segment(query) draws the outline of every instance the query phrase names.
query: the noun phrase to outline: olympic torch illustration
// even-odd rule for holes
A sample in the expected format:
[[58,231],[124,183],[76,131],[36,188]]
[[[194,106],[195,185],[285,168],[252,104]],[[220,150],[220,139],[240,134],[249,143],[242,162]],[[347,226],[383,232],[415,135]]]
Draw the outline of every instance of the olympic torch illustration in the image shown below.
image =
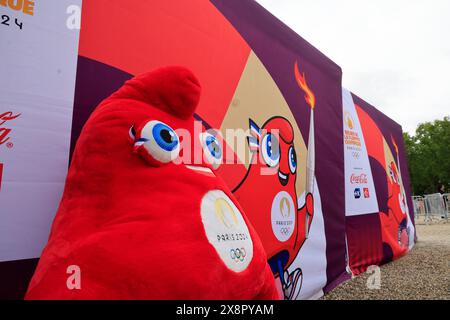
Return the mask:
[[[403,188],[403,182],[401,174],[401,169],[400,165],[399,152],[398,146],[393,136],[391,134],[391,140],[394,147],[395,148],[396,156],[398,171],[398,176],[399,180],[398,182],[401,187],[402,190]],[[409,214],[409,210],[406,198],[403,193],[404,191],[403,189],[402,191],[402,196],[405,208],[407,213]]]
[[399,171],[399,175],[401,175],[400,163],[399,156],[399,152],[398,147],[395,140],[393,136],[391,134],[391,140],[393,145],[395,149],[396,154],[396,158]]
[[[298,67],[298,63],[296,61],[294,69],[296,81],[300,88],[304,91],[305,95],[305,99],[307,103],[311,108],[310,119],[309,135],[308,142],[308,150],[306,168],[306,194],[310,193],[313,194],[314,192],[314,186],[315,164],[315,146],[314,123],[314,119],[315,97],[313,92],[308,86],[306,81],[305,74],[301,74]],[[309,223],[306,223],[306,234],[308,237],[309,231],[308,233]]]

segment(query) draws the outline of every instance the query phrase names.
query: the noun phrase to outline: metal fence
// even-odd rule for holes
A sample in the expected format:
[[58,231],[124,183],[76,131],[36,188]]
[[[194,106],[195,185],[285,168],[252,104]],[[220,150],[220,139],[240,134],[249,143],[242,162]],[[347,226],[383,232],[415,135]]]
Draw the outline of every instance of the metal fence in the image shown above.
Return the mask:
[[428,223],[436,221],[442,221],[447,222],[450,215],[450,194],[441,194],[438,193],[421,196],[412,196],[414,206],[415,218],[418,219],[423,219],[425,223]]

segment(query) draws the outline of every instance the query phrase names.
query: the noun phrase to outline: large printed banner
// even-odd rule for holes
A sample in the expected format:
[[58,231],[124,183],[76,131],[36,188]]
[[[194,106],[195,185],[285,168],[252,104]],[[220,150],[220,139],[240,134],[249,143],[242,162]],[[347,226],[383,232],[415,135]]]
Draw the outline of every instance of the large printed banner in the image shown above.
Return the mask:
[[[236,163],[221,165],[217,170],[233,192],[261,237],[269,258],[269,262],[282,294],[287,299],[320,297],[325,287],[345,275],[345,226],[343,190],[343,151],[335,146],[342,145],[341,96],[341,71],[339,67],[281,23],[253,1],[131,1],[126,5],[105,1],[84,1],[77,78],[72,141],[74,145],[82,126],[93,108],[131,76],[165,65],[181,64],[189,68],[198,76],[202,86],[202,96],[196,116],[207,126],[221,132],[227,148],[235,152],[238,159]],[[245,151],[240,154],[226,134],[227,129],[250,132],[243,140]],[[279,150],[269,150],[275,131],[280,131]],[[275,174],[266,175],[263,170],[269,166],[277,169]],[[307,212],[307,200],[313,209]],[[261,161],[251,162],[253,156]]]
[[[369,265],[391,260],[406,252],[414,243],[414,228],[409,200],[409,185],[400,126],[341,87],[342,70],[337,65],[252,0],[158,0],[139,1],[85,0],[81,9],[81,0],[36,1],[31,8],[14,8],[0,5],[0,11],[9,17],[10,23],[0,29],[7,56],[1,61],[0,90],[0,262],[1,297],[22,296],[37,260],[17,260],[38,258],[46,242],[51,224],[59,203],[70,158],[84,124],[95,107],[133,76],[165,65],[182,65],[192,70],[201,81],[202,95],[195,117],[208,129],[214,129],[224,143],[225,154],[235,160],[223,159],[217,171],[232,191],[261,238],[281,296],[287,299],[315,299],[350,277],[347,266],[355,273],[361,272]],[[226,133],[230,130],[243,133],[240,143]],[[81,12],[81,32],[77,38]]]

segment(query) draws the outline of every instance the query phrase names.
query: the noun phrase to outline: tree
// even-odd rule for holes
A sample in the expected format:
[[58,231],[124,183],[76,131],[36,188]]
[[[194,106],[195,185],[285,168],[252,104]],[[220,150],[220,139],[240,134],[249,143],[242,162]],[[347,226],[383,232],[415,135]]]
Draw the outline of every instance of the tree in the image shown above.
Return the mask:
[[445,185],[446,193],[450,191],[450,118],[445,116],[443,120],[437,120],[420,124],[417,128],[414,137],[404,132],[404,138],[413,193],[417,195],[437,192],[441,184]]

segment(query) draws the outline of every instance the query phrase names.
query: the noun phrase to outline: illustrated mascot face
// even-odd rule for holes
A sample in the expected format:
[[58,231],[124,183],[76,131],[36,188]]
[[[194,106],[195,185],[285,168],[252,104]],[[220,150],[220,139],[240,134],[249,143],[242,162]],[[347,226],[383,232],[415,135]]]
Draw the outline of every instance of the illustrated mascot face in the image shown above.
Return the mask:
[[[166,67],[133,78],[96,108],[85,125],[76,146],[61,203],[52,227],[51,235],[29,287],[27,299],[272,299],[278,297],[273,277],[261,242],[232,194],[214,172],[222,157],[221,147],[213,133],[195,130],[194,112],[200,98],[200,84],[191,72],[181,67]],[[200,163],[193,160],[198,153],[202,155]]]
[[297,255],[307,237],[313,214],[313,194],[306,194],[306,204],[299,209],[296,183],[298,167],[296,151],[294,145],[294,136],[293,129],[288,120],[282,117],[272,117],[260,128],[253,120],[249,121],[251,135],[248,139],[249,148],[254,153],[246,175],[239,185],[233,191],[247,213],[248,217],[260,236],[267,253],[272,271],[280,279],[285,298],[294,299],[299,293],[302,281],[302,273],[299,268],[290,273],[286,270]]

